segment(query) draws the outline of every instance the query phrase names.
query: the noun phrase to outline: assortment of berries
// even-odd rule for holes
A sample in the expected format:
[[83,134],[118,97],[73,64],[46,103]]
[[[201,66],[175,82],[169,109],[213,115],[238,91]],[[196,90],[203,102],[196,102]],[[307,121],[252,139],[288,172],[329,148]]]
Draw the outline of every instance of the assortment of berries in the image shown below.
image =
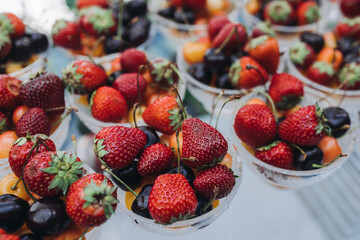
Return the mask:
[[20,18],[11,13],[0,13],[0,24],[1,28],[0,37],[0,74],[9,74],[16,71],[20,70],[25,67],[32,63],[38,59],[38,54],[40,54],[48,49],[49,44],[47,36],[44,34],[36,31],[36,29],[28,29]]

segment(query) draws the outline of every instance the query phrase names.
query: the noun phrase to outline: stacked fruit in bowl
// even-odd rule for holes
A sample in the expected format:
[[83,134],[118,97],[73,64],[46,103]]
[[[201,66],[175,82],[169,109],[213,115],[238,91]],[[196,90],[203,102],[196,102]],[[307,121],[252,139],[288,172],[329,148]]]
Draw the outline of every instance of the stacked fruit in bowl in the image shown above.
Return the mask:
[[25,23],[18,17],[11,13],[0,13],[0,25],[2,30],[0,34],[0,74],[8,74],[21,80],[27,79],[32,74],[42,69],[44,65],[44,58],[47,52],[49,44],[49,39],[42,29],[30,22]]
[[74,21],[69,21],[62,19],[56,21],[52,28],[52,37],[55,45],[64,48],[72,57],[80,58],[85,56],[102,57],[114,53],[122,52],[126,49],[134,47],[143,46],[148,43],[151,34],[151,23],[146,16],[147,12],[147,5],[146,1],[140,0],[133,0],[123,4],[123,1],[119,1],[119,5],[111,7],[106,0],[94,2],[84,1],[78,1],[77,6],[79,13],[79,17]]
[[283,188],[296,189],[315,183],[327,177],[344,164],[353,150],[355,139],[355,133],[348,129],[353,129],[354,119],[350,119],[351,114],[341,108],[336,106],[336,102],[328,97],[312,89],[303,87],[303,83],[293,76],[286,73],[274,75],[271,81],[266,100],[260,99],[254,92],[242,99],[246,104],[235,110],[231,128],[231,137],[240,152],[244,157],[250,168],[266,182],[272,185]]
[[[266,84],[270,75],[283,70],[284,65],[280,58],[280,52],[278,43],[273,37],[273,31],[264,23],[259,27],[255,28],[249,36],[244,26],[239,23],[234,23],[224,16],[220,16],[210,19],[208,27],[208,36],[203,37],[195,42],[189,42],[183,45],[182,49],[178,51],[177,58],[177,63],[182,74],[189,85],[189,90],[196,99],[200,101],[208,112],[212,111],[214,103],[219,99],[219,103],[223,103],[229,96]],[[229,104],[224,111],[230,112],[233,107]]]
[[331,93],[339,99],[345,97],[344,107],[356,102],[359,98],[360,92],[359,90],[360,86],[360,45],[357,43],[360,38],[360,16],[352,19],[343,19],[338,23],[334,32],[328,32],[322,35],[314,33],[304,32],[300,37],[301,41],[295,44],[290,50],[287,57],[287,62],[290,72],[296,76],[306,84],[319,90],[327,93]]
[[104,127],[116,124],[121,125],[127,125],[134,122],[133,111],[133,105],[139,102],[139,109],[136,114],[137,119],[140,121],[147,108],[157,100],[167,97],[171,99],[171,104],[176,103],[175,98],[175,94],[172,90],[172,85],[177,84],[181,96],[183,97],[185,93],[185,83],[178,76],[176,64],[164,59],[148,60],[145,53],[139,50],[133,48],[125,50],[122,54],[115,58],[110,62],[99,61],[98,63],[105,67],[107,72],[100,66],[85,60],[77,60],[69,64],[63,72],[63,80],[69,92],[74,93],[72,96],[75,104],[79,111],[77,113],[81,121],[94,133],[98,132]]
[[190,40],[194,36],[206,32],[208,22],[211,17],[222,15],[231,17],[232,13],[235,13],[234,9],[239,5],[241,1],[225,0],[200,0],[196,1],[186,0],[155,0],[149,2],[149,9],[155,22],[157,23],[160,30],[163,34],[173,42],[175,47],[181,45],[185,42]]

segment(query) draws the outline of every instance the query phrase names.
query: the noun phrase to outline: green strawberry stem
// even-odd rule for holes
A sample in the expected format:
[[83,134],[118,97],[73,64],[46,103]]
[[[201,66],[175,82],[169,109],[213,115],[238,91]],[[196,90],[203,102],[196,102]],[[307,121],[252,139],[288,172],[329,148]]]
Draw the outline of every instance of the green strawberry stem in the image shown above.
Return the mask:
[[118,0],[118,22],[117,33],[116,37],[120,42],[122,39],[122,35],[123,19],[123,9],[124,11],[123,6],[124,8],[123,0]]
[[221,98],[224,94],[224,89],[222,89],[221,92],[220,92],[215,100],[214,104],[212,106],[212,110],[209,122],[210,126],[211,125],[213,117],[215,110],[215,109]]
[[315,164],[315,162],[312,166],[315,168],[321,168],[326,167],[330,165],[340,158],[342,157],[349,156],[346,154],[340,153],[336,158],[329,163],[325,165]]
[[180,151],[179,136],[179,131],[176,131],[176,137],[177,145],[178,159],[178,173],[180,173]]
[[122,185],[126,187],[124,188],[126,188],[136,197],[139,195],[134,191],[125,183],[119,178],[114,174],[112,172],[107,166],[103,164],[102,166],[101,164],[101,169],[104,171],[108,173],[114,178],[122,184],[124,184]]
[[138,128],[136,120],[136,111],[139,106],[139,104],[140,103],[136,102],[133,107],[133,117],[135,128]]
[[233,33],[234,35],[236,31],[237,33],[237,26],[234,27],[234,28],[222,43],[215,51],[215,54],[219,54],[221,50],[225,47],[230,40],[233,35]]
[[83,233],[79,239],[80,240],[82,240],[87,232],[88,232],[89,228],[85,228],[85,229]]
[[221,107],[221,108],[218,114],[215,126],[215,129],[217,129],[217,125],[218,125],[219,118],[223,109],[227,103],[234,100],[238,100],[242,98],[240,97],[242,97],[248,93],[242,93],[244,94],[234,95],[230,96],[223,104]]
[[71,137],[74,147],[74,152],[76,156],[77,154],[77,140],[75,136],[76,135],[72,135]]
[[270,95],[266,92],[261,91],[257,90],[251,90],[251,92],[259,93],[266,97],[270,104],[271,108],[272,111],[276,122],[278,121],[278,117],[277,117],[275,104],[273,100]]
[[177,67],[172,63],[170,63],[170,66],[177,75],[179,79],[180,82],[183,83],[183,81],[179,71]]
[[267,91],[266,88],[266,79],[265,81],[264,77],[259,70],[259,69],[249,64],[246,65],[246,70],[249,70],[254,69],[258,74],[258,76],[259,74],[261,78],[263,83],[265,93]]
[[[91,49],[91,56],[95,56],[94,55],[96,49],[102,41],[104,41],[106,37],[103,35],[101,36],[97,39],[96,40]],[[94,63],[93,60],[92,63]]]
[[184,106],[183,102],[180,95],[178,91],[178,87],[177,84],[174,84],[173,87],[173,92],[174,90],[178,98],[180,103],[180,107],[182,111],[184,120],[186,120],[188,118],[185,107]]

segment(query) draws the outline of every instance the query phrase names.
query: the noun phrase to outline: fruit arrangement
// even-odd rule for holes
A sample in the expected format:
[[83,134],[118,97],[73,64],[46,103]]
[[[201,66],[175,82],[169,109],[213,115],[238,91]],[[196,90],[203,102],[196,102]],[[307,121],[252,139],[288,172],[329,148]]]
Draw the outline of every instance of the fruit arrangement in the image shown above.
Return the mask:
[[0,39],[0,74],[10,74],[19,71],[37,61],[41,55],[47,51],[49,43],[47,36],[41,32],[38,32],[37,29],[32,28],[27,25],[18,17],[11,13],[0,13],[0,24],[1,28]]
[[119,5],[114,6],[110,6],[107,1],[97,1],[93,2],[83,1],[77,1],[77,9],[79,13],[76,21],[69,21],[62,19],[57,20],[53,25],[51,34],[55,45],[62,47],[70,51],[74,55],[81,55],[99,57],[113,53],[123,52],[126,49],[139,46],[145,42],[149,38],[151,23],[146,17],[147,11],[147,3],[143,0],[132,0],[126,3],[119,1]]
[[296,43],[289,51],[289,61],[291,69],[298,72],[304,76],[301,79],[311,86],[326,86],[326,91],[330,92],[334,89],[349,90],[360,90],[360,45],[357,43],[360,38],[360,31],[356,29],[360,24],[360,16],[352,19],[344,19],[338,23],[334,32],[329,32],[322,35],[315,33],[305,32],[300,35],[300,42]]

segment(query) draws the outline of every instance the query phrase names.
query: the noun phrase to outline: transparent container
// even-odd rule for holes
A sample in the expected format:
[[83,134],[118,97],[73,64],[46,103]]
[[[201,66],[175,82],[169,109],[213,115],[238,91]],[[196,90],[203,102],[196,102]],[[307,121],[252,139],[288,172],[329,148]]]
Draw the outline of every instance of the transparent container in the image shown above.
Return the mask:
[[118,187],[118,200],[120,201],[117,208],[117,211],[124,215],[133,223],[137,226],[148,231],[164,235],[179,235],[196,231],[203,228],[207,226],[217,219],[230,205],[239,188],[241,182],[243,170],[242,161],[240,155],[236,150],[235,146],[230,139],[230,138],[223,135],[228,143],[228,152],[232,157],[232,169],[235,175],[237,175],[236,182],[234,187],[229,195],[221,199],[218,206],[209,212],[203,215],[187,220],[175,222],[176,223],[165,225],[156,223],[153,219],[149,219],[141,216],[134,213],[125,206],[125,192]]
[[[332,174],[348,161],[350,156],[353,152],[356,139],[356,134],[355,129],[358,121],[354,119],[354,115],[350,115],[351,119],[351,127],[347,134],[342,137],[337,139],[340,146],[344,153],[348,155],[339,159],[330,165],[325,167],[313,170],[302,171],[282,169],[268,164],[258,159],[246,149],[236,134],[233,128],[236,114],[241,106],[236,107],[234,110],[230,126],[230,136],[243,160],[251,170],[265,182],[273,186],[285,189],[299,189],[316,183],[324,179]],[[310,88],[305,88],[305,96],[300,104],[303,106],[314,104],[319,99],[325,96],[324,94]],[[323,108],[331,106],[336,106],[336,101],[330,98],[327,98],[318,104]],[[256,96],[256,94],[250,94],[243,98],[244,102]]]

